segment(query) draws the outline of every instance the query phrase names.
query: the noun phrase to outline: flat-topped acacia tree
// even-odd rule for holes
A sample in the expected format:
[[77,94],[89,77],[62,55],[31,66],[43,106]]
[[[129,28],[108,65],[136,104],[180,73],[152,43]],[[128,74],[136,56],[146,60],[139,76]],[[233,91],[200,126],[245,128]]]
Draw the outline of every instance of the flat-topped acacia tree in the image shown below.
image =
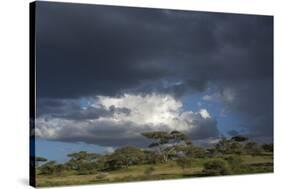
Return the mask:
[[131,165],[135,165],[140,164],[144,161],[145,157],[145,154],[142,149],[132,146],[127,146],[117,149],[111,154],[107,156],[107,159],[105,164],[108,169],[112,170],[124,167],[127,168]]
[[40,163],[48,161],[49,160],[43,157],[37,156],[36,158],[35,156],[35,160],[36,164],[35,162],[36,167],[40,166]]
[[215,148],[218,153],[225,154],[238,154],[238,155],[243,153],[243,145],[247,140],[248,142],[248,138],[244,136],[238,135],[236,136],[234,136],[230,139],[226,139],[228,138],[222,137],[221,139],[215,146]]
[[97,159],[101,156],[100,154],[85,152],[87,151],[80,151],[80,152],[68,154],[68,156],[70,159],[66,164],[70,169],[82,172],[86,172],[90,170],[94,169],[97,163]]
[[146,132],[142,133],[142,135],[149,139],[153,139],[154,141],[147,147],[152,148],[156,148],[158,153],[162,158],[162,160],[164,163],[168,161],[168,158],[169,154],[176,150],[179,145],[189,145],[191,144],[190,140],[188,140],[186,135],[184,133],[174,130],[175,131],[168,132],[160,131]]

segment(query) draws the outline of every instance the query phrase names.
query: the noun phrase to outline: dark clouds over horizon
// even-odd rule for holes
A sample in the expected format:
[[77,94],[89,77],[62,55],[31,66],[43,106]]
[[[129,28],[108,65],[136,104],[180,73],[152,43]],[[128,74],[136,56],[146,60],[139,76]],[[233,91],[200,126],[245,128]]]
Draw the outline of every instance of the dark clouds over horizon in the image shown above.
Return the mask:
[[[221,102],[228,111],[240,117],[249,135],[258,136],[273,136],[273,16],[263,16],[216,13],[121,7],[57,3],[37,2],[36,39],[37,74],[38,118],[73,120],[79,125],[81,120],[96,120],[100,118],[106,118],[116,114],[132,113],[134,106],[127,106],[128,100],[122,107],[116,104],[110,109],[106,109],[102,103],[97,107],[87,106],[87,110],[80,110],[79,99],[83,98],[92,99],[94,105],[98,96],[103,96],[109,98],[122,99],[125,94],[131,94],[130,98],[124,98],[123,100],[137,99],[141,102],[150,98],[155,98],[161,102],[161,98],[172,97],[171,101],[175,107],[180,108],[174,101],[181,101],[182,97],[192,94],[205,94],[210,87],[213,92],[206,101]],[[219,133],[216,126],[216,118],[208,118],[210,127],[206,126],[205,120],[197,111],[188,117],[197,120],[196,128],[202,128],[190,133],[200,139],[210,137],[217,137]],[[83,140],[90,142],[87,138],[96,137],[95,135],[86,136],[81,134],[67,140],[72,141]],[[64,134],[60,133],[56,139],[65,141]],[[65,131],[69,132],[73,131],[73,127],[69,126]],[[81,124],[88,129],[92,128],[86,123]],[[187,110],[181,110],[178,115],[184,114]],[[136,120],[126,120],[129,125]],[[184,116],[181,121],[188,122]],[[110,134],[110,129],[105,131]],[[142,95],[141,100],[137,96]],[[115,127],[111,125],[106,128]]]

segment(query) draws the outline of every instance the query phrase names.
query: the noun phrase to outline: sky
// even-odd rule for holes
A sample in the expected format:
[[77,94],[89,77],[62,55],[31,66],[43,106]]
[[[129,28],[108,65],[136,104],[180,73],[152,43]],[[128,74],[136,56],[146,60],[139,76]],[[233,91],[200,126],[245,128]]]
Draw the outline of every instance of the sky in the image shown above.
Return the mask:
[[213,144],[222,136],[244,135],[252,139],[269,142],[273,140],[273,17],[267,16],[231,14],[160,9],[123,7],[66,3],[36,2],[36,92],[37,96],[35,132],[36,140],[36,154],[52,160],[65,161],[67,154],[76,151],[85,150],[100,153],[108,153],[121,146],[130,145],[145,147],[150,142],[140,134],[149,131],[168,131],[177,130],[183,132],[196,143],[204,145]]

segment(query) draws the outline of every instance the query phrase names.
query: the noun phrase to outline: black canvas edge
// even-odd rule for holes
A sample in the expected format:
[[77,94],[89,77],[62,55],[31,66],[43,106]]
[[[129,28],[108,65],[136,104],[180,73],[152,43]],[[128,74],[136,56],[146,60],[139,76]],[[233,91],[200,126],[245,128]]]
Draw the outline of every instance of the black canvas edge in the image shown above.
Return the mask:
[[275,76],[274,72],[275,68],[275,62],[274,58],[275,52],[275,40],[274,42],[275,34],[274,30],[275,28],[275,15],[272,15],[272,48],[272,118],[273,122],[272,127],[273,129],[272,134],[273,152],[273,169],[272,173],[276,172],[275,171],[275,107],[274,103],[275,99],[275,94],[274,96],[275,91],[274,87],[275,81]]
[[36,82],[35,84],[36,76],[36,68],[35,41],[35,29],[36,7],[36,2],[33,2],[29,3],[29,120],[30,127],[29,130],[29,185],[35,187],[36,187],[36,178],[35,159],[35,127],[36,105]]

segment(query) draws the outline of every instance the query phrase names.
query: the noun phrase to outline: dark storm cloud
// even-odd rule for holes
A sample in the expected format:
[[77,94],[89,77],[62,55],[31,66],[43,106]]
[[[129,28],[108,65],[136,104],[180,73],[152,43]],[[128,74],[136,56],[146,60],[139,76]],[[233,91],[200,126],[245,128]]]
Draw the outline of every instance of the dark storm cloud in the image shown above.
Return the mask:
[[273,85],[272,80],[268,79],[269,80],[264,80],[244,81],[244,83],[233,84],[228,86],[233,87],[234,91],[233,91],[235,96],[233,101],[229,101],[225,102],[227,108],[233,111],[238,113],[240,117],[244,120],[244,125],[241,127],[249,130],[248,135],[255,136],[273,136]]
[[41,117],[42,116],[48,118],[59,118],[78,121],[81,120],[90,120],[97,119],[101,117],[109,117],[113,115],[115,113],[123,113],[129,116],[130,112],[130,110],[126,108],[118,108],[113,105],[108,108],[110,109],[106,109],[104,106],[100,105],[97,107],[88,106],[87,108],[84,108],[80,106],[79,101],[75,100],[65,99],[67,100],[49,99],[40,99],[38,102],[37,109],[38,109],[37,113],[37,117]]
[[[84,142],[92,144],[98,144],[104,146],[113,146],[115,147],[125,145],[130,145],[147,146],[148,142],[141,134],[142,132],[150,130],[149,126],[145,126],[141,125],[135,128],[135,123],[128,122],[124,122],[121,124],[114,124],[110,122],[101,122],[95,127],[87,127],[86,132],[88,134],[80,133],[78,128],[75,126],[66,128],[61,132],[59,134],[58,140],[62,141],[71,142]],[[57,140],[56,138],[53,140]]]
[[37,91],[38,99],[52,99],[49,103],[45,102],[39,109],[39,115],[50,113],[61,116],[67,106],[69,114],[64,116],[74,119],[80,119],[95,118],[109,114],[108,110],[92,108],[85,114],[69,111],[78,108],[80,104],[62,105],[61,99],[68,100],[97,95],[112,96],[120,95],[124,92],[141,93],[149,93],[154,92],[172,94],[177,98],[190,93],[203,92],[210,86],[215,86],[218,90],[223,91],[230,89],[234,91],[236,96],[232,101],[222,100],[228,109],[241,115],[245,121],[245,127],[257,135],[273,135],[272,111],[273,49],[273,17],[248,15],[226,14],[135,8],[56,3],[37,2],[36,40],[37,66]]
[[99,94],[108,95],[115,95],[125,90],[133,89],[142,83],[169,77],[181,80],[189,87],[199,90],[204,90],[206,83],[213,80],[254,79],[264,77],[270,77],[272,73],[272,17],[267,17],[191,12],[179,12],[154,9],[148,9],[119,7],[97,6],[57,4],[48,4],[40,2],[38,6],[37,38],[38,42],[37,53],[39,58],[37,67],[38,75],[38,97],[65,98]]
[[247,134],[249,136],[273,136],[273,78],[268,78],[257,80],[243,80],[223,81],[217,82],[216,87],[217,92],[210,97],[209,101],[218,101],[223,103],[226,110],[237,115],[242,122],[242,124],[237,126],[244,130],[243,134]]
[[201,119],[197,125],[199,126],[195,127],[191,130],[189,135],[192,139],[197,140],[210,138],[215,137],[219,137],[219,131],[217,127],[217,121],[213,119]]

